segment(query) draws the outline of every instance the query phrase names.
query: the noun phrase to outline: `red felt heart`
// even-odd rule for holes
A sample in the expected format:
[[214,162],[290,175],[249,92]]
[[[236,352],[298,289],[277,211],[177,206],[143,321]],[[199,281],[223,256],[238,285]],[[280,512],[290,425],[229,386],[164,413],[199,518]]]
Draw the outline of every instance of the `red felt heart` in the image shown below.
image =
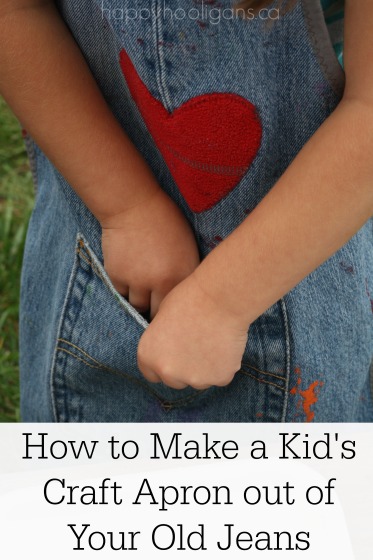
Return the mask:
[[262,133],[261,123],[254,105],[241,96],[231,93],[212,93],[194,97],[170,113],[164,107],[161,102],[154,98],[141,79],[126,52],[122,50],[120,54],[120,64],[132,96],[136,103],[148,128],[170,171],[179,189],[191,210],[195,212],[200,212],[210,209],[234,189],[248,169],[256,156],[261,143]]

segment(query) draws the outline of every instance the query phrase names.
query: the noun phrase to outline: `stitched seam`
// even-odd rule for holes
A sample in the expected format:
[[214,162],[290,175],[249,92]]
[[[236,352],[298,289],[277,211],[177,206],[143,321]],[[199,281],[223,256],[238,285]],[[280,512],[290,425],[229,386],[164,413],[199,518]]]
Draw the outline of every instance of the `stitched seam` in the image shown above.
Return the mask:
[[247,363],[243,362],[242,361],[242,365],[259,373],[276,378],[281,380],[286,381],[286,377],[285,376],[281,376],[271,373],[263,371]]
[[154,51],[156,54],[156,58],[157,62],[155,75],[162,102],[165,108],[169,111],[171,110],[172,106],[168,90],[166,86],[165,73],[165,68],[163,54],[163,49],[159,48],[159,43],[161,39],[162,28],[161,23],[161,17],[159,17],[159,12],[162,8],[159,4],[159,0],[157,0],[155,3],[157,17],[153,18],[153,25],[154,47]]
[[[255,108],[257,117],[259,121],[259,117],[256,108],[251,102],[239,94],[232,92],[227,91],[225,92],[216,92],[206,93],[201,95],[196,98],[190,99],[183,103],[179,106],[171,113],[169,113],[169,118],[177,117],[180,109],[186,109],[195,108],[201,105],[207,104],[211,104],[211,98],[216,98],[220,100],[225,96],[230,95],[230,101],[242,105],[246,110],[248,105],[250,105]],[[155,99],[154,102],[158,102]]]
[[80,239],[79,244],[79,245],[76,250],[77,255],[78,255],[90,266],[92,266],[92,261],[82,252],[80,244],[83,242]]
[[240,370],[240,372],[249,377],[261,383],[264,383],[275,387],[279,389],[284,392],[285,390],[285,389],[278,385],[272,382],[271,382],[257,378],[246,371],[242,370]]
[[77,356],[73,353],[68,350],[59,346],[58,345],[57,350],[65,353],[71,356],[77,360],[83,363],[93,369],[101,369],[100,366],[95,366],[91,364],[83,359]]
[[76,251],[79,256],[91,267],[93,271],[102,281],[106,286],[106,287],[110,289],[110,287],[106,279],[101,273],[93,261],[82,252],[82,248],[87,249],[84,244],[84,243],[81,239],[79,242],[79,246]]
[[286,355],[286,368],[287,378],[285,382],[285,397],[284,402],[283,415],[281,421],[284,422],[286,421],[286,416],[289,398],[289,385],[290,381],[291,361],[290,331],[290,327],[285,299],[283,297],[281,300],[281,307],[283,314],[285,333]]
[[92,365],[87,362],[73,353],[59,346],[58,345],[57,349],[70,355],[93,369],[102,369],[109,372],[126,378],[144,388],[150,393],[157,398],[162,405],[170,405],[171,408],[186,404],[204,392],[205,390],[200,391],[195,394],[185,398],[173,401],[169,401],[161,397],[154,391],[144,383],[134,378],[128,374],[119,371],[109,367],[94,358],[78,346],[64,339],[58,339],[58,341],[66,344],[74,348],[85,356],[97,365]]
[[110,289],[110,287],[105,279],[95,265],[91,259],[87,258],[87,256],[82,252],[81,248],[83,245],[85,249],[85,247],[82,240],[80,240],[79,245],[81,245],[77,248],[76,253],[90,266],[92,270],[102,281],[105,285],[106,287]]
[[107,367],[95,359],[87,353],[82,349],[76,345],[64,339],[60,338],[59,337],[58,342],[64,343],[74,348],[80,352],[95,363],[98,364],[98,367]]
[[[338,94],[340,92],[341,86],[336,75],[336,71],[332,70],[323,52],[323,48],[320,44],[320,39],[315,31],[315,27],[313,18],[311,15],[311,10],[315,10],[315,6],[309,6],[307,1],[303,0],[302,5],[302,9],[308,30],[312,38],[312,45],[314,48],[315,54],[323,71],[326,78],[329,82],[334,92]],[[337,58],[334,63],[339,64]],[[341,71],[343,73],[342,68]]]
[[169,145],[165,144],[164,146],[176,157],[181,161],[186,164],[193,168],[216,174],[223,175],[233,175],[231,176],[243,175],[247,171],[247,167],[223,166],[209,164],[190,159],[184,156],[178,152]]
[[107,287],[109,287],[105,279],[95,265],[92,260],[83,253],[81,249],[82,247],[86,248],[85,247],[82,240],[79,241],[79,246],[76,250],[76,253],[91,267],[94,272],[103,282]]
[[[57,410],[55,390],[54,384],[57,359],[58,346],[58,342],[57,342],[54,349],[51,366],[49,377],[49,387],[51,398],[52,408],[55,421],[58,422],[59,416]],[[57,329],[57,335],[62,332],[62,327],[64,323],[67,310],[67,304],[69,300],[72,288],[75,281],[78,264],[77,256],[75,257],[72,269],[70,276],[65,298],[59,323]],[[78,233],[75,244],[80,238],[80,234]]]

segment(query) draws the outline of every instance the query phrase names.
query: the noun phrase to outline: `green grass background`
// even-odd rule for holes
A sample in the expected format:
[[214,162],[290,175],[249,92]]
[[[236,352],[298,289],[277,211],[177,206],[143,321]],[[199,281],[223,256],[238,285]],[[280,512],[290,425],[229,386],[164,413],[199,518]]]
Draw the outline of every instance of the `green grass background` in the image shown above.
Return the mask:
[[19,420],[18,318],[20,273],[24,243],[28,220],[31,212],[33,201],[33,184],[19,124],[7,106],[2,98],[0,98],[0,422],[11,422]]

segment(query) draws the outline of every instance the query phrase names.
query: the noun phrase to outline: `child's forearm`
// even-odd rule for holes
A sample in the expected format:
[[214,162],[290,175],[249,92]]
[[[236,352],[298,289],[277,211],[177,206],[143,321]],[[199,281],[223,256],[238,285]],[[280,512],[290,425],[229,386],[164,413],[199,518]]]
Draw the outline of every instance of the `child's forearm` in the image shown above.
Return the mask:
[[230,311],[239,315],[249,324],[348,241],[369,218],[373,213],[373,104],[351,100],[342,102],[336,110],[306,145],[275,186],[245,221],[218,247],[208,256],[195,272],[201,287],[209,285],[209,296]]
[[153,176],[145,162],[121,129],[105,102],[78,47],[55,7],[53,2],[32,0],[0,0],[0,91],[23,125],[100,221],[123,212],[128,208],[139,204],[159,189]]
[[109,109],[78,47],[55,7],[54,2],[37,0],[0,0],[0,90],[22,123],[48,157],[67,180],[99,221],[102,227],[102,252],[106,270],[115,288],[140,312],[148,312],[154,317],[162,300],[172,288],[192,273],[199,263],[199,256],[193,232],[180,210],[160,187],[145,161],[129,140]]

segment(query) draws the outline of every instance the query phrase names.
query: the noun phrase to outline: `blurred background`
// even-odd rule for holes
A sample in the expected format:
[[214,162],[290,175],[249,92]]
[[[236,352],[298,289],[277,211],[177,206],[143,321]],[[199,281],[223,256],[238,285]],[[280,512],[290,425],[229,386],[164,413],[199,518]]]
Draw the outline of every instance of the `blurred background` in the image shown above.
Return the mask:
[[23,250],[28,221],[32,209],[34,192],[31,172],[28,163],[20,125],[0,96],[0,422],[12,422],[19,421],[18,319],[20,276]]

